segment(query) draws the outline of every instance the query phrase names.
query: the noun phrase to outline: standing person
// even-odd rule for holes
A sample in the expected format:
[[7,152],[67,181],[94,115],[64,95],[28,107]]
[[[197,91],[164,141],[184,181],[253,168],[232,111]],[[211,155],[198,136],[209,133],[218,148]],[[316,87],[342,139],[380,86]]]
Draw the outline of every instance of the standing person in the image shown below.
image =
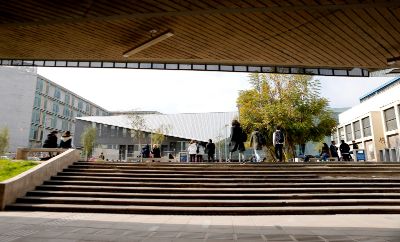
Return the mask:
[[160,149],[157,144],[154,144],[151,152],[153,154],[153,158],[161,158],[161,153]]
[[203,157],[205,153],[205,149],[202,142],[198,142],[197,146],[196,155],[196,161],[199,162],[203,162]]
[[151,145],[147,144],[142,148],[142,157],[145,158],[149,158],[150,156],[150,146]]
[[70,134],[70,131],[67,131],[62,135],[59,147],[62,148],[67,149],[72,148],[72,138]]
[[[57,148],[58,146],[58,140],[57,136],[58,132],[56,131],[52,131],[52,132],[48,134],[47,139],[44,141],[43,148]],[[53,157],[53,153],[51,152],[49,152],[49,156],[52,157]]]
[[282,131],[280,126],[277,126],[277,128],[275,132],[273,134],[273,144],[275,148],[275,153],[276,157],[279,162],[282,162],[283,154],[283,153],[284,135]]
[[350,161],[350,147],[347,143],[346,144],[344,140],[341,140],[341,144],[340,144],[339,148],[342,158],[343,161]]
[[211,162],[209,161],[214,162],[215,149],[215,145],[210,138],[209,141],[206,145],[206,149],[208,157],[207,161],[209,162]]
[[339,160],[338,149],[336,146],[335,141],[331,141],[330,149],[331,157],[336,158],[338,159],[336,160]]
[[265,140],[260,132],[258,128],[256,128],[255,131],[252,132],[250,139],[250,146],[254,147],[253,148],[256,159],[256,162],[260,162],[262,161],[260,153],[262,152],[262,148],[264,144],[265,146]]
[[325,143],[323,143],[323,144],[320,155],[323,161],[326,161],[330,156],[330,150],[329,146]]
[[190,159],[190,162],[195,162],[196,158],[197,150],[197,146],[196,141],[192,140],[191,140],[189,145],[187,149]]
[[231,146],[229,157],[229,162],[232,158],[232,153],[238,150],[239,152],[239,163],[242,157],[243,162],[244,160],[245,162],[244,151],[245,151],[244,142],[246,141],[247,137],[245,137],[246,135],[241,127],[239,122],[237,120],[233,120],[232,122],[230,138],[230,148]]

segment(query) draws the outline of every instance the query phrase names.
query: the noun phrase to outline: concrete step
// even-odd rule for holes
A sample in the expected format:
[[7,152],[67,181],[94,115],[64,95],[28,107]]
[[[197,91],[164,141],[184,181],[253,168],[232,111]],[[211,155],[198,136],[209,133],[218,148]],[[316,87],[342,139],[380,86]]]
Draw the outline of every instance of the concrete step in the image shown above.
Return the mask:
[[247,194],[225,193],[197,193],[193,194],[189,193],[145,193],[103,192],[95,191],[97,192],[83,191],[69,191],[35,190],[27,193],[27,196],[34,197],[32,196],[43,197],[88,197],[111,198],[130,198],[153,199],[205,199],[212,200],[217,199],[238,200],[242,199],[253,200],[267,199],[269,200],[282,199],[286,200],[307,199],[400,199],[400,193],[391,193],[387,192],[377,193],[371,193],[367,192],[361,193],[354,193],[350,192],[346,193],[331,193],[317,192],[313,193],[312,191],[301,193],[296,193],[296,192],[285,194],[262,193],[258,194]]
[[286,207],[207,207],[202,206],[196,207],[155,206],[139,206],[129,205],[125,206],[117,205],[103,205],[49,204],[39,204],[19,203],[7,206],[7,210],[40,211],[74,212],[103,213],[157,214],[195,215],[283,215],[330,214],[400,214],[400,206],[323,206],[295,207],[288,206]]
[[363,183],[367,182],[380,183],[400,183],[400,179],[398,178],[329,178],[293,178],[289,177],[281,178],[214,178],[198,178],[194,179],[190,178],[154,178],[140,177],[136,178],[128,177],[118,177],[120,176],[105,177],[100,175],[96,176],[82,176],[76,175],[70,176],[66,174],[59,174],[61,175],[51,177],[51,180],[65,180],[88,181],[102,181],[106,182],[110,181],[119,182],[152,182],[173,183],[177,182],[182,183],[249,183],[294,183],[298,182],[305,183],[316,183],[314,182],[323,183]]
[[385,206],[389,205],[394,206],[400,206],[400,200],[396,199],[314,199],[278,200],[236,200],[216,199],[212,200],[204,199],[187,199],[181,200],[173,198],[171,199],[158,199],[114,198],[68,197],[30,197],[26,196],[17,199],[17,203],[44,204],[67,204],[98,205],[123,205],[146,206],[163,206],[186,207],[299,207],[297,206],[304,207],[312,206],[316,207],[323,206]]
[[80,172],[66,172],[64,171],[57,174],[59,176],[94,176],[113,177],[117,176],[118,177],[154,178],[189,178],[194,179],[201,178],[205,179],[206,178],[237,178],[317,178],[320,176],[313,174],[268,174],[260,175],[256,174],[248,175],[231,175],[226,172],[221,174],[213,175],[209,175],[199,174],[195,175],[191,174],[179,174],[175,173],[171,174],[160,174],[138,173],[109,172],[105,173],[87,172],[84,171]]
[[88,168],[93,169],[119,169],[152,170],[167,170],[196,171],[207,170],[211,171],[234,170],[246,171],[265,170],[295,170],[307,168],[305,169],[310,170],[317,170],[328,169],[332,170],[349,169],[353,169],[357,168],[365,170],[372,169],[394,169],[392,170],[400,169],[400,165],[392,165],[388,166],[384,165],[321,165],[294,165],[296,166],[290,165],[277,166],[267,165],[254,165],[250,164],[230,165],[229,166],[225,165],[203,166],[189,165],[185,166],[181,165],[172,166],[172,165],[165,166],[155,165],[149,165],[145,166],[141,165],[123,164],[75,164],[70,166],[70,168],[79,169],[84,169]]
[[206,169],[192,170],[168,169],[142,169],[124,168],[120,168],[114,167],[116,168],[67,168],[63,171],[72,172],[77,172],[81,171],[88,172],[113,172],[117,171],[127,173],[136,173],[141,174],[145,173],[166,174],[178,173],[183,174],[219,174],[229,172],[233,175],[256,174],[296,174],[303,173],[301,174],[320,173],[345,173],[349,172],[362,173],[366,172],[371,173],[385,172],[400,173],[400,168],[364,168],[350,169],[334,168],[312,169],[299,168],[297,169],[264,169],[244,170],[236,169],[228,170],[230,169],[222,170],[210,170]]
[[42,185],[37,187],[37,190],[79,191],[106,192],[122,192],[129,193],[127,192],[142,193],[192,193],[196,194],[203,193],[211,193],[216,194],[216,193],[251,194],[258,194],[303,193],[311,192],[315,193],[319,192],[326,193],[368,193],[381,192],[396,193],[400,193],[400,187],[386,188],[388,187],[344,187],[340,186],[336,187],[330,187],[312,188],[308,187],[302,188],[297,188],[293,187],[287,188],[280,188],[278,187],[270,188],[204,188],[200,189],[195,187],[194,188],[148,187],[132,187],[110,186],[104,186],[88,185],[85,183],[78,185]]
[[[281,183],[178,183],[180,182],[174,183],[171,182],[167,183],[160,183],[145,181],[147,182],[119,182],[109,181],[105,182],[101,181],[86,181],[83,183],[85,186],[108,187],[106,186],[127,187],[155,187],[178,188],[310,188],[351,187],[355,188],[360,187],[381,187],[385,188],[394,187],[400,188],[400,183],[376,183],[372,182],[356,183],[338,183],[334,182],[328,183],[321,183],[317,182],[313,183],[300,183],[302,182],[295,183],[291,182]],[[52,179],[43,183],[45,185],[78,185],[82,184],[82,181],[74,181],[56,180]]]
[[239,167],[306,167],[320,167],[318,166],[334,167],[338,166],[343,167],[380,167],[378,166],[387,167],[400,167],[400,163],[398,162],[357,162],[328,162],[300,163],[290,163],[286,162],[282,163],[265,162],[261,163],[253,163],[249,162],[245,163],[230,162],[214,163],[209,163],[205,162],[201,163],[182,163],[178,162],[166,163],[153,162],[147,163],[143,162],[76,162],[72,165],[80,165],[103,166],[129,166],[138,168],[143,167],[164,167],[170,169],[176,167],[182,167],[190,168],[199,169],[203,167],[207,167],[213,169],[224,168],[228,167],[232,168]]

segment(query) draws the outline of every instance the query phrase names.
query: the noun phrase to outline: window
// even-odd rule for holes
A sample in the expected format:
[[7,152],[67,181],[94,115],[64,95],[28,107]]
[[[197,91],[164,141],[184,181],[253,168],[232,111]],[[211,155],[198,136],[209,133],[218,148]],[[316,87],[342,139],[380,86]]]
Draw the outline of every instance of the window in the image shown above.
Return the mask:
[[340,128],[339,129],[339,134],[340,138],[339,136],[340,140],[344,140],[345,139],[344,128],[342,127]]
[[57,117],[55,116],[54,115],[51,121],[51,127],[53,128],[57,128]]
[[35,140],[36,139],[38,134],[38,130],[37,127],[31,127],[30,134],[30,138],[31,140]]
[[83,110],[83,102],[84,101],[80,100],[78,102],[78,109]]
[[114,126],[109,127],[111,128],[110,135],[112,137],[114,137],[116,133],[116,127]]
[[52,109],[53,113],[58,114],[59,110],[59,105],[57,103],[53,102],[53,111]]
[[39,94],[37,93],[35,94],[34,103],[34,107],[40,108],[41,104],[41,98]]
[[351,141],[352,139],[352,131],[350,123],[349,125],[347,125],[345,126],[346,136],[346,141]]
[[367,160],[370,161],[375,160],[375,153],[374,144],[372,140],[370,140],[365,142],[365,149],[367,157]]
[[122,128],[122,137],[127,137],[127,129],[126,128]]
[[364,137],[372,136],[371,135],[371,128],[370,121],[369,117],[367,117],[362,119],[362,125]]
[[32,115],[32,123],[39,124],[40,122],[40,114],[39,110],[33,110]]
[[65,102],[68,106],[69,105],[70,99],[70,95],[69,94],[65,94]]
[[39,90],[37,91],[42,92],[43,90],[43,86],[44,84],[42,79],[37,79],[37,83],[36,90]]
[[388,144],[389,148],[395,148],[400,147],[400,136],[397,134],[393,135],[388,136]]
[[100,112],[99,109],[96,109],[96,116],[100,116]]
[[54,98],[60,99],[61,95],[61,93],[60,89],[56,87],[54,91]]
[[65,105],[63,114],[65,117],[69,117],[70,115],[70,111],[68,107],[66,106]]
[[97,127],[98,132],[98,136],[101,137],[102,135],[102,124],[98,124],[98,129]]
[[353,123],[354,132],[354,136],[356,140],[357,139],[361,138],[361,132],[360,121],[357,121]]
[[66,131],[67,129],[68,131],[69,125],[68,126],[69,122],[66,120],[62,120],[62,130]]
[[384,115],[386,127],[386,130],[389,131],[397,129],[396,116],[394,107],[384,110]]
[[89,113],[90,111],[90,106],[87,102],[86,107],[86,112]]

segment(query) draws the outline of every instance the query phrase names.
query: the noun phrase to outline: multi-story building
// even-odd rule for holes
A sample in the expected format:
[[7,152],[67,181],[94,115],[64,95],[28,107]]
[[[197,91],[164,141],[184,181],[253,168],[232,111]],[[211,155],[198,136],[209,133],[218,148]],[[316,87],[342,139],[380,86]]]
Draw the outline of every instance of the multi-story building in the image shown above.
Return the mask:
[[336,131],[333,135],[333,139],[337,141],[343,140],[347,143],[350,143],[354,140],[358,145],[360,149],[365,149],[368,161],[380,161],[381,157],[379,151],[388,148],[400,148],[400,142],[399,132],[400,122],[400,76],[390,81],[361,97],[359,104],[344,112],[339,115],[339,125]]
[[40,75],[38,75],[35,68],[9,67],[0,67],[0,88],[1,92],[0,119],[0,128],[5,127],[9,129],[10,139],[10,152],[15,152],[17,147],[41,147],[49,132],[55,130],[60,132],[69,131],[74,132],[75,128],[75,118],[85,116],[98,116],[109,115],[108,111]]

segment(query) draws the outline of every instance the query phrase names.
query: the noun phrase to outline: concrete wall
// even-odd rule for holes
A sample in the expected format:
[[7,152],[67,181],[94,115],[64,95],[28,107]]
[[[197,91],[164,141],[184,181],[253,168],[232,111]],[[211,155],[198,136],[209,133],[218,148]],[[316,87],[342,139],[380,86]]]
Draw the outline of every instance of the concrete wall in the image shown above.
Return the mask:
[[24,71],[23,69],[14,67],[0,67],[0,88],[1,92],[0,115],[0,128],[6,127],[9,129],[10,141],[9,152],[15,152],[17,147],[27,147],[29,143],[29,137],[31,124],[32,114],[36,84],[36,74],[33,72]]
[[47,161],[42,163],[31,169],[15,177],[0,183],[0,209],[3,211],[6,205],[14,203],[18,197],[22,197],[29,191],[34,190],[36,186],[40,185],[46,180],[50,179],[50,177],[55,175],[62,170],[80,159],[80,151],[72,149],[69,149],[63,153]]

